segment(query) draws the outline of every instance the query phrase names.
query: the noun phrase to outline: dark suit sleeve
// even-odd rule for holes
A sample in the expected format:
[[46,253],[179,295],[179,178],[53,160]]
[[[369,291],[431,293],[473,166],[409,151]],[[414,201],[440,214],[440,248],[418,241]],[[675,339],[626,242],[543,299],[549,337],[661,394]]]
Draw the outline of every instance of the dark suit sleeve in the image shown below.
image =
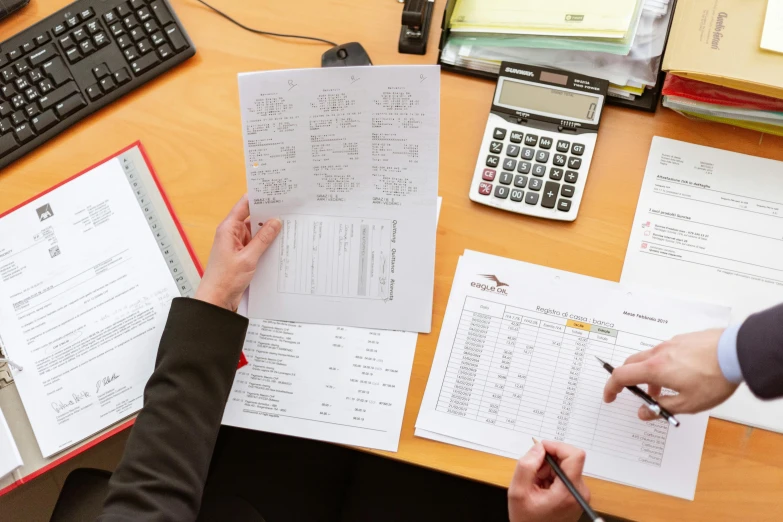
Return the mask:
[[746,319],[740,328],[737,339],[737,352],[743,377],[753,393],[760,398],[769,399],[783,397],[783,304],[753,315]]
[[195,520],[198,514],[203,490],[226,402],[232,385],[248,324],[247,318],[194,299],[178,298],[173,301],[160,344],[155,369],[145,388],[144,405],[130,434],[122,460],[110,481],[108,494],[99,521],[161,520],[182,521]]

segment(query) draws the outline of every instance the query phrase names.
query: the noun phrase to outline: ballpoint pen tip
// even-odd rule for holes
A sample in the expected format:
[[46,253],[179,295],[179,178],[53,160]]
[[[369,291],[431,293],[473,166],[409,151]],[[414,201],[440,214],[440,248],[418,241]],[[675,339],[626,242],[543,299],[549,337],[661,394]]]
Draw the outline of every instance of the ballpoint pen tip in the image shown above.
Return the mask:
[[604,361],[597,356],[594,355],[594,356],[602,365],[607,363],[604,362],[606,361]]

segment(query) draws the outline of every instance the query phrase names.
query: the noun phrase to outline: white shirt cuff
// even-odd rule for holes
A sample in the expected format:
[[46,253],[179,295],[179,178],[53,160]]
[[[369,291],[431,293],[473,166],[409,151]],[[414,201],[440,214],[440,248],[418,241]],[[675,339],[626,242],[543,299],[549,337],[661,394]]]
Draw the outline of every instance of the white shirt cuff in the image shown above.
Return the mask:
[[724,376],[728,381],[736,384],[740,383],[744,380],[739,362],[737,348],[737,337],[741,325],[734,325],[726,329],[722,335],[718,344],[718,359],[719,365]]

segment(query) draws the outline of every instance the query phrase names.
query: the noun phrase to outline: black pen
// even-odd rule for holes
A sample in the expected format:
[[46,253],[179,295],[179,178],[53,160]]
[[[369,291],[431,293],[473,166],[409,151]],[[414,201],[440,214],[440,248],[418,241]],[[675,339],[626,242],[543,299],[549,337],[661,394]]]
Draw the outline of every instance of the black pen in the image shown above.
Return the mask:
[[[554,472],[561,480],[588,516],[592,522],[605,522],[602,518],[595,513],[570,480],[564,473],[555,459],[545,451],[545,459]],[[540,443],[533,437],[532,441],[536,444]]]
[[[626,386],[625,388],[642,399],[649,410],[655,414],[662,417],[675,427],[679,427],[680,423],[671,413],[664,408],[653,398],[637,386]],[[614,370],[613,366],[599,358],[595,356],[596,358],[609,373],[612,374]]]

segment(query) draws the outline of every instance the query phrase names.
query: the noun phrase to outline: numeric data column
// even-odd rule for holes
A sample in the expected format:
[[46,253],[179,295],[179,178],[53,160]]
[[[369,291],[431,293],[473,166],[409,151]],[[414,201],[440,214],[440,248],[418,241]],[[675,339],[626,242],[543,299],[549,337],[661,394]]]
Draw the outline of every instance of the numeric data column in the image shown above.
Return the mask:
[[473,419],[478,418],[480,408],[500,328],[504,305],[469,297],[465,302],[452,348],[446,373],[436,409],[438,411]]

